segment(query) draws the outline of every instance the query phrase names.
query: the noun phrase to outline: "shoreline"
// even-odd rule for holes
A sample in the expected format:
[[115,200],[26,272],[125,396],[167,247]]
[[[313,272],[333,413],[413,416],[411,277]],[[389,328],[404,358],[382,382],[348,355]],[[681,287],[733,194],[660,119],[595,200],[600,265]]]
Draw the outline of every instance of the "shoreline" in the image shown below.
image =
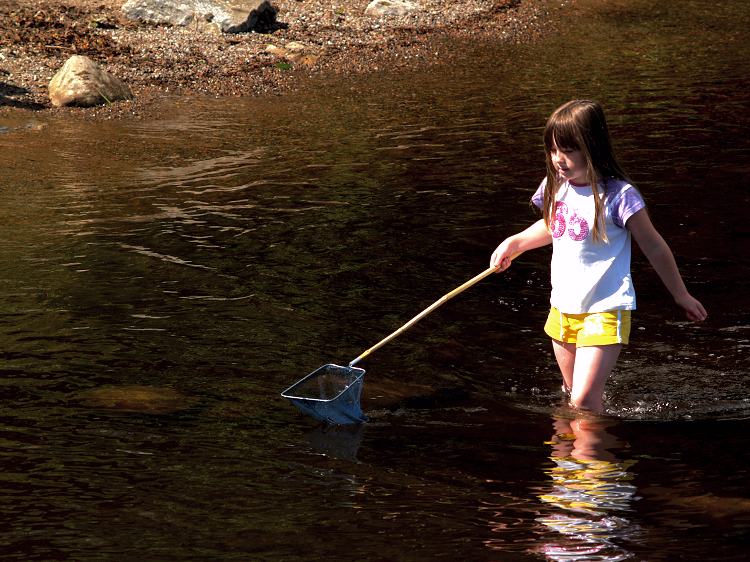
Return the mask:
[[[221,34],[191,27],[162,27],[126,21],[120,9],[125,0],[10,0],[0,11],[0,117],[28,112],[34,115],[69,115],[86,119],[142,118],[159,113],[159,104],[165,97],[201,95],[216,97],[277,95],[301,87],[309,76],[354,76],[386,69],[394,72],[433,66],[461,56],[446,46],[453,40],[499,41],[511,44],[535,41],[554,26],[555,12],[571,3],[566,1],[534,0],[471,0],[461,4],[444,0],[423,0],[420,11],[406,15],[374,17],[364,14],[368,0],[272,0],[278,25],[269,33]],[[46,91],[50,79],[72,54],[86,55],[130,86],[135,99],[89,108],[52,106]],[[297,54],[285,48],[292,43],[303,46]]]

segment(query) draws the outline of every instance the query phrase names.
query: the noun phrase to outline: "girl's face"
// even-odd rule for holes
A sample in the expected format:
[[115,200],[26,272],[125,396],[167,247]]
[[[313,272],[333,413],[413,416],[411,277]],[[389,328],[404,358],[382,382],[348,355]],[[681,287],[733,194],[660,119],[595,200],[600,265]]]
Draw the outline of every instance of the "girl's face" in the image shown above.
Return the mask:
[[579,185],[585,185],[587,182],[587,164],[583,152],[579,149],[559,148],[554,141],[550,153],[550,158],[555,169],[563,180],[566,180]]

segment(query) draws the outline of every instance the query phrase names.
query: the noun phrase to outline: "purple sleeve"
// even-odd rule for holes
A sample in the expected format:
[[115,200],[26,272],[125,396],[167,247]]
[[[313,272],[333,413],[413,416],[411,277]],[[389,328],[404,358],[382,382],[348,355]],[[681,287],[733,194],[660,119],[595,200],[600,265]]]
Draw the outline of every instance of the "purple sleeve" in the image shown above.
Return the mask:
[[541,210],[543,207],[544,195],[544,191],[546,183],[546,177],[540,184],[533,196],[532,195],[531,201],[535,206]]
[[612,218],[614,223],[619,227],[624,228],[627,221],[630,217],[645,207],[645,202],[639,191],[631,185],[628,185],[623,191],[620,197],[615,203],[612,210]]

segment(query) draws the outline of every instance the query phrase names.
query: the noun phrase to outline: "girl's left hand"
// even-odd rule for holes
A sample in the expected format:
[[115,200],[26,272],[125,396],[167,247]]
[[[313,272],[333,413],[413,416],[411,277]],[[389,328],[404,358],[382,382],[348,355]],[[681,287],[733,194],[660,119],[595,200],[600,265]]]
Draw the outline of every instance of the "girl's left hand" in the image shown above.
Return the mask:
[[694,322],[699,322],[703,321],[708,317],[707,312],[701,302],[688,293],[675,299],[676,303],[684,310],[688,319]]

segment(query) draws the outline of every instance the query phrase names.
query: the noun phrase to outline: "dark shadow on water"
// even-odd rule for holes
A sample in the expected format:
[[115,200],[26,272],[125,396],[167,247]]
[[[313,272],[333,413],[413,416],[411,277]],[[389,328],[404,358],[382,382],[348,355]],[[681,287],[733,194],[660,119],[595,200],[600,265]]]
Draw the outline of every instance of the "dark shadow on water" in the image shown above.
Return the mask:
[[471,394],[463,388],[441,388],[430,394],[423,394],[407,397],[387,408],[391,411],[406,410],[424,410],[471,405]]
[[346,425],[340,426],[320,424],[306,434],[307,439],[313,449],[321,454],[341,460],[350,461],[356,461],[358,452],[363,439],[365,424],[360,424]]

